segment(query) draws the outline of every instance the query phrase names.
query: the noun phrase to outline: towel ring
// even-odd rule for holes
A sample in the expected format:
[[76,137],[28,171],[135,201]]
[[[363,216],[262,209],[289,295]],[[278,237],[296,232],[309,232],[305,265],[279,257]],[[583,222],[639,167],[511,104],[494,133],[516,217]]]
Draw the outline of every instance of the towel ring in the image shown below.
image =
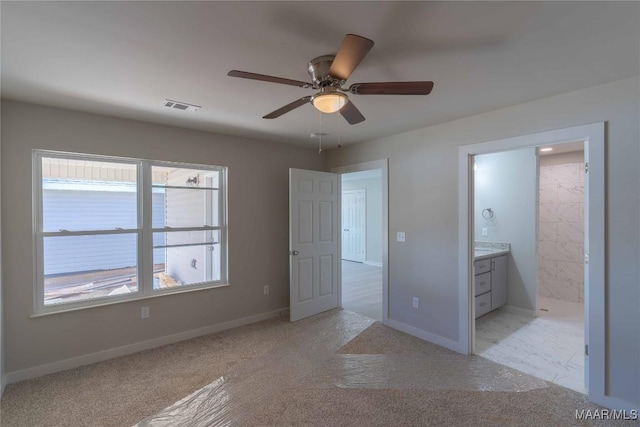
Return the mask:
[[488,220],[489,219],[493,219],[494,215],[494,213],[491,208],[487,208],[482,211],[482,217]]

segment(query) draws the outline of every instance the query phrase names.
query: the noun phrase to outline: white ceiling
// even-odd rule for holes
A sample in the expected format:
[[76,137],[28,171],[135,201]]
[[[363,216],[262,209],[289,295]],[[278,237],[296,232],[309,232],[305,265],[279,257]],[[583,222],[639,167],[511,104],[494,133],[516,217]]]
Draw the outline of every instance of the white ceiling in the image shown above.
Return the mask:
[[[324,145],[336,145],[339,133],[343,144],[372,139],[629,77],[640,75],[640,3],[594,2],[148,2],[1,2],[2,97],[241,136],[314,146],[317,142],[308,135],[319,130],[319,114],[309,104],[272,121],[260,117],[312,91],[307,89],[227,77],[226,72],[235,69],[307,81],[307,61],[316,56],[336,52],[346,32],[372,38],[376,44],[347,83],[374,81],[433,80],[436,86],[429,96],[354,96],[350,97],[368,120],[350,127],[339,115],[323,116]],[[160,105],[167,98],[203,106],[198,112],[174,111]]]

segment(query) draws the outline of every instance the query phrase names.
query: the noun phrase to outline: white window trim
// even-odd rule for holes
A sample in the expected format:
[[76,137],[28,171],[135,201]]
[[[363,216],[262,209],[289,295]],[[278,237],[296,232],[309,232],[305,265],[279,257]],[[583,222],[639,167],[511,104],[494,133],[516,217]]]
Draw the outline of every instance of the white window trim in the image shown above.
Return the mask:
[[[36,317],[138,300],[228,286],[228,237],[227,214],[227,167],[187,163],[149,160],[110,156],[40,150],[33,150],[33,188],[32,233],[34,253],[34,312],[30,317]],[[137,165],[137,228],[128,229],[73,231],[43,231],[43,200],[42,161],[43,157],[78,160],[126,163]],[[52,305],[44,305],[44,237],[52,236],[104,235],[107,234],[137,234],[137,259],[138,291],[130,294],[116,295]],[[152,195],[153,191],[151,170],[152,166],[158,166],[215,171],[220,172],[220,180],[218,188],[220,192],[218,208],[219,216],[219,226],[169,228],[152,228]],[[195,283],[172,288],[153,289],[153,233],[167,231],[193,231],[196,230],[220,230],[221,270],[220,280]]]

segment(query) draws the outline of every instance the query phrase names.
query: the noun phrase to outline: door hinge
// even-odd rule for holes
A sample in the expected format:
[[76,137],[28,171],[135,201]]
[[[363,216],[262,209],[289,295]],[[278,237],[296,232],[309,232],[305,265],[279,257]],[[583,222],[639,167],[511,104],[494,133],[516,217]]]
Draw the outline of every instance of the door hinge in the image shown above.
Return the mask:
[[589,171],[589,165],[587,161],[585,164],[585,173],[588,173]]
[[588,354],[589,347],[588,344],[585,344],[585,356],[588,356],[589,352]]

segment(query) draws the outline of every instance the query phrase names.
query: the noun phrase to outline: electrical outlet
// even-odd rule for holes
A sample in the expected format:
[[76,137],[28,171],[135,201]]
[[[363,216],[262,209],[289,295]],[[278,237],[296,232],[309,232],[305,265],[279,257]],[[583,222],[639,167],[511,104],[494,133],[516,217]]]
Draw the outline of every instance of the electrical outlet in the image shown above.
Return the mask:
[[264,285],[263,289],[263,293],[264,295],[268,295],[270,291],[269,285]]
[[418,309],[419,307],[419,298],[417,297],[413,297],[412,305],[414,309]]
[[482,229],[482,235],[483,237],[487,237],[488,235],[488,228],[484,227]]
[[141,319],[144,319],[149,318],[150,314],[150,310],[148,306],[144,306],[146,307],[141,307]]
[[405,232],[397,232],[397,241],[400,242],[404,242],[406,241],[406,237]]

